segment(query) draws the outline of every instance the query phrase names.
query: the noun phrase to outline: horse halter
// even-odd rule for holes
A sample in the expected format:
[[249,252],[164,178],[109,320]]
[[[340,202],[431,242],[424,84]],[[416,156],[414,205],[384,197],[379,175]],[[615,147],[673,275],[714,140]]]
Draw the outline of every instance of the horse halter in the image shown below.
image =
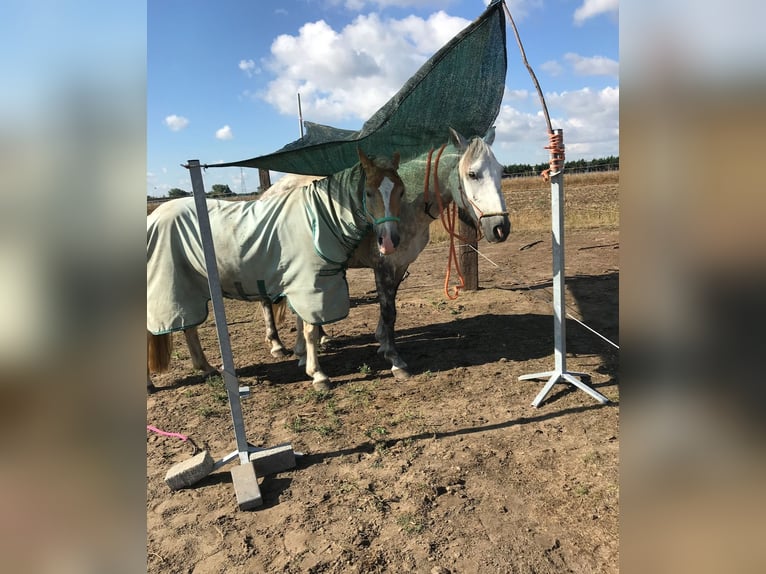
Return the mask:
[[[394,216],[386,216],[379,218],[375,218],[372,213],[370,213],[367,207],[366,194],[367,193],[363,193],[363,208],[365,213],[369,218],[373,220],[373,225],[379,225],[388,222],[393,222],[400,223],[401,220],[400,217]],[[379,193],[381,193],[379,187],[375,190]],[[366,180],[366,172],[365,174],[365,182]],[[364,167],[363,170],[364,173]]]
[[399,223],[401,221],[400,217],[392,216],[386,216],[381,218],[375,219],[373,220],[373,224],[377,225],[383,223],[391,221]]
[[470,200],[465,191],[462,184],[462,180],[459,176],[458,181],[458,187],[460,194],[463,199],[465,204],[470,204],[473,208],[475,212],[479,215],[477,224],[478,222],[480,224],[482,219],[486,217],[492,217],[497,216],[506,217],[509,215],[509,211],[494,212],[484,213],[474,202]]
[[[424,212],[433,219],[437,219],[442,213],[444,208],[439,188],[438,179],[438,167],[441,156],[447,144],[443,144],[438,151],[434,163],[434,190],[439,210],[439,216],[432,216],[430,212],[431,203],[429,201],[429,185],[432,156],[434,149],[429,150],[426,167],[426,172],[424,180]],[[471,205],[479,217],[477,223],[481,224],[481,220],[486,217],[503,216],[508,216],[509,212],[507,211],[484,213],[467,195],[463,187],[461,178],[458,175],[458,190],[465,205]]]

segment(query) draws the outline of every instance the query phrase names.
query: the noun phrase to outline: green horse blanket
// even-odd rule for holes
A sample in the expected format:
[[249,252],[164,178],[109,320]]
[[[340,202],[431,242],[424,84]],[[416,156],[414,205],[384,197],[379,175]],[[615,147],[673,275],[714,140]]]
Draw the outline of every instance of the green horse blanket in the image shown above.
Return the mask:
[[[207,204],[223,296],[234,299],[276,301],[284,297],[303,321],[312,324],[324,324],[345,318],[349,311],[349,295],[345,272],[347,260],[370,228],[365,199],[365,179],[361,164],[290,193],[279,194],[263,200],[240,202],[208,200]],[[206,321],[210,296],[202,242],[193,197],[168,201],[150,214],[147,221],[147,329],[155,335],[188,328]]]

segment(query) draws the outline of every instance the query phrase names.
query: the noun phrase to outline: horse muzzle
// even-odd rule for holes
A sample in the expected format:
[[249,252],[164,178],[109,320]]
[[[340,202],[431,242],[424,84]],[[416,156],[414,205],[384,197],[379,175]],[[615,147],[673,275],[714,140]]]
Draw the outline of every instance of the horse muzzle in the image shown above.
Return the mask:
[[483,234],[490,243],[497,243],[504,242],[508,237],[510,233],[511,227],[510,221],[507,213],[500,213],[498,214],[486,214],[481,216],[480,221]]
[[379,253],[382,256],[393,253],[399,245],[400,241],[398,230],[394,229],[395,230],[382,229],[377,238],[378,243]]
[[393,253],[400,243],[400,238],[398,230],[399,217],[387,216],[374,221],[377,232],[377,241],[380,255],[383,256]]

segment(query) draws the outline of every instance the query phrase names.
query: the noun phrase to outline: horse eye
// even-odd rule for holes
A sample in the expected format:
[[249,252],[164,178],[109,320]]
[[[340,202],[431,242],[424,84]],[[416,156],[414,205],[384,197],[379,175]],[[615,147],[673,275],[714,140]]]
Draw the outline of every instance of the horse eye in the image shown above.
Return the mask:
[[470,179],[478,179],[478,173],[472,170],[468,172],[468,175]]

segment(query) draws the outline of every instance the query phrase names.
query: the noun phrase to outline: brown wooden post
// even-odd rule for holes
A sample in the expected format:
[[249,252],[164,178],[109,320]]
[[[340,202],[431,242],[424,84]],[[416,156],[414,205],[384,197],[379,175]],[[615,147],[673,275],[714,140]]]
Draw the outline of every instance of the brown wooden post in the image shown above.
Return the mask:
[[261,169],[259,167],[260,193],[265,192],[271,186],[270,175],[269,170],[265,169]]
[[459,257],[460,259],[460,264],[465,280],[465,290],[478,290],[478,260],[477,241],[477,233],[473,225],[468,225],[460,220],[458,228],[458,233],[460,237],[465,239],[467,243],[461,242]]

